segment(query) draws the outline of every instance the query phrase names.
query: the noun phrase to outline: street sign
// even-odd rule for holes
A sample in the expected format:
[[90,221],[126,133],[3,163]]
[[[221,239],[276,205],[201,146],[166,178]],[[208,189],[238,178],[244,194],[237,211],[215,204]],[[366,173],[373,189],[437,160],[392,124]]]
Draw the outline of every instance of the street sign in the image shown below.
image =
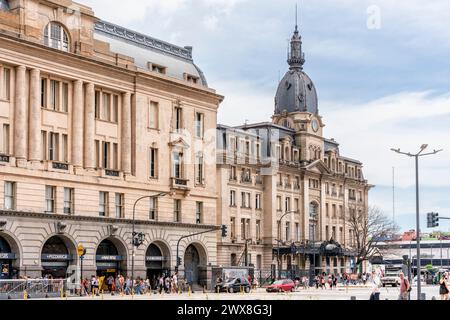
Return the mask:
[[79,257],[83,257],[86,253],[86,250],[83,245],[80,244],[77,249],[77,250]]

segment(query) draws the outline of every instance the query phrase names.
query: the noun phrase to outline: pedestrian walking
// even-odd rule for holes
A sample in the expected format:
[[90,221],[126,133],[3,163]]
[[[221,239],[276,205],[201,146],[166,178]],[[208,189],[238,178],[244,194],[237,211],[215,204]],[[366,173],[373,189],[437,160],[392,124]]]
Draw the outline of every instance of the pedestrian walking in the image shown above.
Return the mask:
[[399,273],[400,281],[400,293],[398,301],[399,300],[410,300],[409,297],[411,290],[411,286],[408,280],[404,275],[403,271]]
[[449,291],[448,284],[448,272],[445,272],[441,278],[440,281],[440,287],[439,292],[441,296],[441,300],[448,300]]
[[372,290],[370,298],[370,300],[380,300],[380,289],[382,285],[380,278],[375,272],[374,270],[372,273]]

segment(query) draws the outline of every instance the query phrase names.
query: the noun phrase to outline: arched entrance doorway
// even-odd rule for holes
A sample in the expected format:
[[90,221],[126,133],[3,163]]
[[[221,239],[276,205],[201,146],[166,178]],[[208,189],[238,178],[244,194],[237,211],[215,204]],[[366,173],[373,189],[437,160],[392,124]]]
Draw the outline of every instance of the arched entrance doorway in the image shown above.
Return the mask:
[[168,248],[164,243],[160,242],[152,242],[149,246],[146,252],[146,261],[147,275],[148,279],[152,282],[157,279],[157,277],[161,275],[170,273],[170,252]]
[[191,284],[197,284],[202,285],[206,284],[207,277],[206,270],[207,258],[206,253],[200,245],[196,244],[190,244],[186,249],[184,256],[184,262],[185,274],[187,282]]
[[4,237],[0,236],[0,279],[9,279],[17,277],[17,270],[12,266],[17,258],[15,252],[14,254],[9,243]]
[[105,276],[106,278],[110,276],[116,276],[125,272],[126,266],[126,251],[124,247],[119,242],[112,239],[104,239],[99,245],[96,251],[96,258],[97,276]]
[[[75,255],[71,253],[75,252],[75,246],[72,244],[70,244],[70,241],[59,236],[53,236],[46,241],[42,249],[41,255],[42,267],[43,268],[42,275],[43,277],[50,276],[53,278],[67,278],[68,274],[68,268],[70,264],[74,261]],[[70,245],[70,251],[68,247],[69,247]]]

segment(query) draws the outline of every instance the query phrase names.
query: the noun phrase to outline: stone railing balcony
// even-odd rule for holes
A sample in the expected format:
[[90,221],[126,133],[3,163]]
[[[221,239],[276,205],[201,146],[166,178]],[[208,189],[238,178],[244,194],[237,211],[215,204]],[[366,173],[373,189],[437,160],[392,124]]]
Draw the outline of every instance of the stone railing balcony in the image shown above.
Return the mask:
[[174,189],[188,190],[189,189],[188,184],[189,180],[182,178],[177,178],[173,177],[171,178],[172,182],[171,187]]

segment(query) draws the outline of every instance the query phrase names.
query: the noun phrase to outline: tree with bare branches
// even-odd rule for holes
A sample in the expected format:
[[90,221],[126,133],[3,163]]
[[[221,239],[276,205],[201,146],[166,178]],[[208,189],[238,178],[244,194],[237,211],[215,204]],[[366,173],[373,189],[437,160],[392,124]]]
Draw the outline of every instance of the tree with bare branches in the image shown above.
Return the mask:
[[347,227],[350,233],[351,241],[351,247],[355,250],[356,266],[359,267],[363,262],[371,259],[377,251],[377,244],[381,241],[385,241],[385,239],[391,239],[397,232],[399,228],[393,221],[383,214],[383,212],[377,207],[372,206],[367,208],[363,206],[354,205],[349,207],[346,222]]

